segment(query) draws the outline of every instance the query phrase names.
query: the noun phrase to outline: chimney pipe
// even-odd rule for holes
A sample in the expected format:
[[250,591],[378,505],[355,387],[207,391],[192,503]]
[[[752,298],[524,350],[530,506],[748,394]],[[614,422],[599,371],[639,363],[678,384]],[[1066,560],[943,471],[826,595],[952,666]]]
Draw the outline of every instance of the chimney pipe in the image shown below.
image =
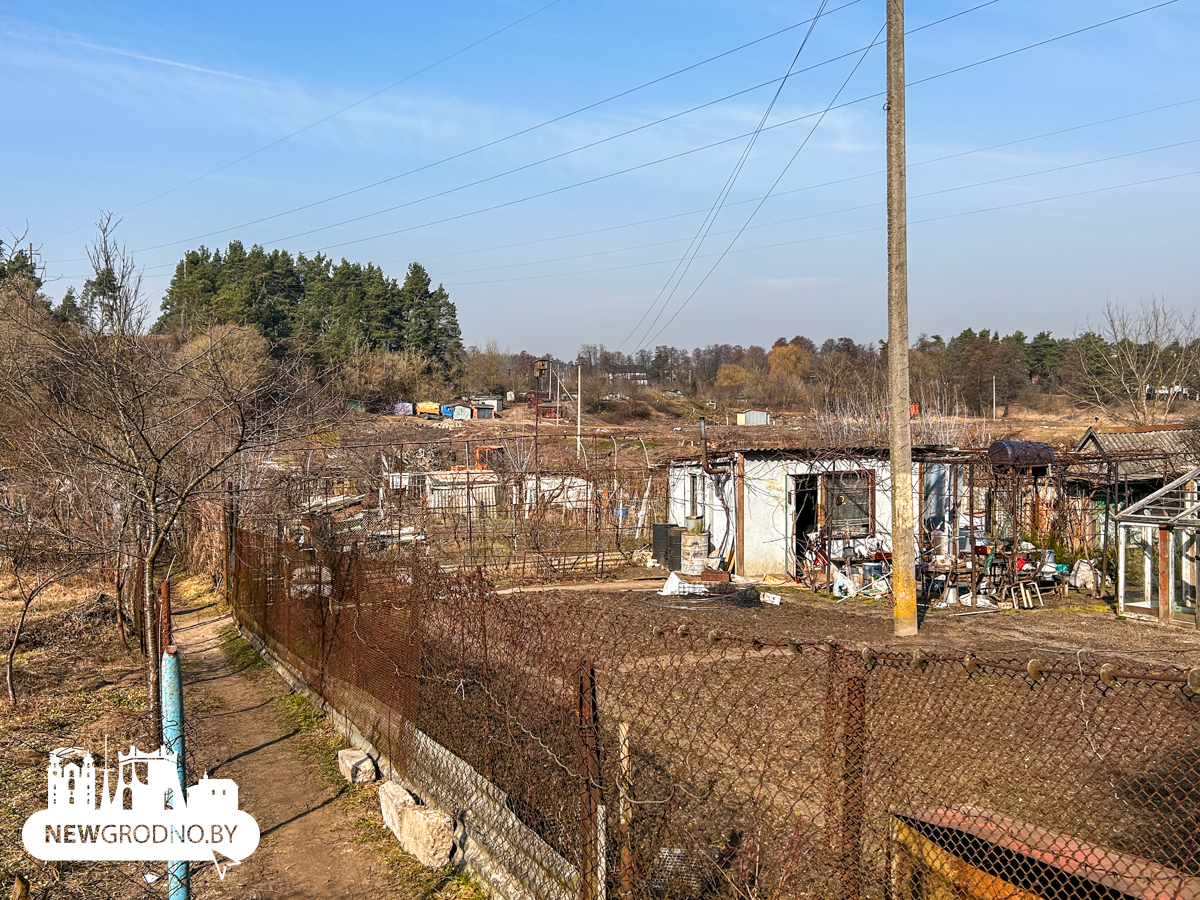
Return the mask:
[[705,473],[713,475],[726,474],[724,471],[711,467],[708,458],[708,451],[706,433],[706,418],[702,415],[699,421],[700,429],[702,456],[702,468]]

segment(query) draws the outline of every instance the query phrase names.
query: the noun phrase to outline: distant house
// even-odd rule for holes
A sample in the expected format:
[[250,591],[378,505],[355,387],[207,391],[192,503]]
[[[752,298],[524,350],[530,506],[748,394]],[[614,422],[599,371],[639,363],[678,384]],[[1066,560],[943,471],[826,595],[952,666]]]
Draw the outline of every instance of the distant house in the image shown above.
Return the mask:
[[470,399],[471,404],[476,407],[488,407],[497,412],[503,411],[504,407],[504,397],[497,395],[481,395]]
[[483,470],[452,470],[427,472],[391,472],[386,474],[389,488],[402,493],[408,500],[422,503],[431,511],[461,514],[479,514],[496,507],[500,499],[500,479],[494,472]]

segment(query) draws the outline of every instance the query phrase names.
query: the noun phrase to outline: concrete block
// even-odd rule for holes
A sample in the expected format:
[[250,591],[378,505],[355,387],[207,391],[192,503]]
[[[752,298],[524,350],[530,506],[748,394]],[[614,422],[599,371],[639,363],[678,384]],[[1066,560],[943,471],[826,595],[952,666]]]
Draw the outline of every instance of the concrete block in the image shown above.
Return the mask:
[[433,868],[439,868],[451,862],[455,850],[454,823],[451,817],[429,807],[418,805],[409,792],[393,782],[387,782],[380,788],[379,795],[384,822],[397,838],[404,850],[418,859],[423,865]]
[[338,752],[338,768],[347,781],[354,783],[363,783],[372,782],[377,779],[375,762],[361,750],[353,749],[345,749]]

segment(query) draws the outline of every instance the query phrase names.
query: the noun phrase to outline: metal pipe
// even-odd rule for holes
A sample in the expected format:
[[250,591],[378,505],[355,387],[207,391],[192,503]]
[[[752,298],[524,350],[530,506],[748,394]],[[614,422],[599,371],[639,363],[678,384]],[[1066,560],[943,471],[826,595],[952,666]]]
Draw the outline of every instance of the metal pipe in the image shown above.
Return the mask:
[[[182,808],[186,802],[186,781],[184,731],[184,713],[181,668],[177,648],[172,645],[164,649],[161,662],[161,691],[163,747],[176,756],[179,791],[177,800],[173,793],[172,803],[175,808]],[[187,861],[169,861],[168,866],[168,900],[190,900],[190,877]]]
[[708,458],[708,452],[706,434],[706,418],[701,416],[699,420],[701,441],[702,459],[702,470],[708,474],[715,475],[728,474],[722,470],[711,467]]

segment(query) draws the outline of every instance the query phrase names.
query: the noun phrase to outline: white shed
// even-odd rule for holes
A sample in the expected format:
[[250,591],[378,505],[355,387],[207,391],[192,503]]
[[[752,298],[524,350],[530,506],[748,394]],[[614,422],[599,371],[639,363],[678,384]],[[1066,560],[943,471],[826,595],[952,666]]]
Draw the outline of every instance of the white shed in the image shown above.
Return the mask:
[[[707,473],[700,459],[676,459],[669,463],[668,486],[669,521],[683,526],[689,516],[701,516],[714,552],[730,560],[737,573],[751,575],[774,573],[797,575],[825,552],[834,560],[863,559],[891,552],[891,481],[887,449],[869,448],[839,453],[827,449],[777,449],[730,450],[711,457]],[[927,544],[950,552],[955,544],[964,549],[971,537],[965,479],[946,449],[931,451],[914,450],[913,489],[918,534],[924,533]],[[976,531],[983,525],[981,515],[976,515]]]

